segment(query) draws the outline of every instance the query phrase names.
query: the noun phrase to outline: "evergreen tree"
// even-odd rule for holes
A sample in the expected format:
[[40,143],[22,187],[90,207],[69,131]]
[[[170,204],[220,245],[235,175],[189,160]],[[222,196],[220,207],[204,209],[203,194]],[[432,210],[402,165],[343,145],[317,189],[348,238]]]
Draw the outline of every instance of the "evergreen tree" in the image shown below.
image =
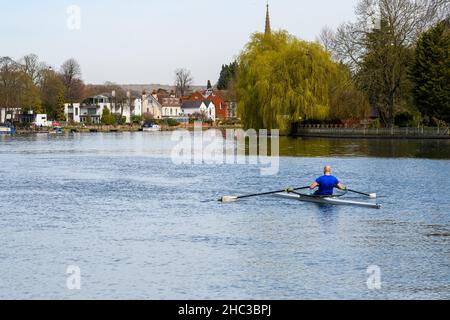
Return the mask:
[[212,89],[212,85],[210,80],[208,80],[207,85],[207,89]]
[[66,108],[64,107],[65,101],[65,97],[63,89],[58,92],[57,102],[56,119],[59,121],[66,121],[64,110]]
[[226,90],[229,88],[230,82],[234,80],[236,77],[238,67],[238,63],[235,61],[228,65],[222,65],[222,68],[218,82],[217,87],[220,90]]
[[105,125],[114,125],[116,124],[116,120],[115,116],[111,113],[109,109],[105,107],[106,108],[103,108],[102,114],[101,123]]
[[417,44],[412,73],[412,77],[414,84],[413,93],[416,106],[427,119],[435,118],[450,123],[450,25],[448,20],[440,23],[422,35]]

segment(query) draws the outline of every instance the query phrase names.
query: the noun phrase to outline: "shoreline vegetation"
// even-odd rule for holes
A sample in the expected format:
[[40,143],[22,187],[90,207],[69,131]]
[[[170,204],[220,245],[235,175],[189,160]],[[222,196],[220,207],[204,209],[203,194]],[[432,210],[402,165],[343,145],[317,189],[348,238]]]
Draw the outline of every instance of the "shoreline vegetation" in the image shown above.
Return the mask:
[[[417,127],[413,128],[409,127],[395,128],[347,128],[339,126],[321,125],[314,126],[304,126],[300,127],[293,133],[289,135],[281,132],[279,136],[289,136],[295,138],[320,138],[343,139],[408,139],[421,139],[426,140],[431,139],[450,140],[450,130],[446,127],[442,128],[436,127]],[[137,124],[111,125],[76,125],[70,124],[62,126],[62,133],[114,133],[137,132],[142,132],[142,126]],[[18,135],[43,134],[53,134],[53,128],[49,127],[34,128],[28,127],[26,128],[17,128],[15,134]],[[161,132],[169,132],[179,130],[186,130],[190,131],[194,130],[194,124],[181,124],[176,126],[161,125]],[[220,130],[235,129],[243,129],[243,125],[220,125],[203,123],[203,130],[215,129]]]

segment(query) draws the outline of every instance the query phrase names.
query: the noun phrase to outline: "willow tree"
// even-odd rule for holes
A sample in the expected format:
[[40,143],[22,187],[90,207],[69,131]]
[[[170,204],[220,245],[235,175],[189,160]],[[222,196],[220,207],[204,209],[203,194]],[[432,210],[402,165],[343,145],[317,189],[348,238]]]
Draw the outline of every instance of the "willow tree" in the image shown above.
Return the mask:
[[337,67],[330,57],[328,53],[323,50],[319,44],[302,41],[284,31],[280,31],[267,35],[255,33],[240,56],[236,88],[238,96],[238,107],[239,113],[246,128],[261,129],[279,129],[285,132],[290,130],[292,124],[299,121],[311,119],[318,120],[326,119],[329,114],[329,82]]

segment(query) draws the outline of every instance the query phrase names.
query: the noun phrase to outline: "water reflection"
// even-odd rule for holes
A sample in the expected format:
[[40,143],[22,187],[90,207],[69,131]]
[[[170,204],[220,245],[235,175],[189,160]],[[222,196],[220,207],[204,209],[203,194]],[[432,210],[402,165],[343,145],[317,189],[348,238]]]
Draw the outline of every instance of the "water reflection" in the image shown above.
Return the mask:
[[450,140],[397,140],[375,139],[311,139],[280,137],[280,155],[284,156],[297,157],[350,156],[362,156],[392,158],[419,158],[442,159],[450,159]]

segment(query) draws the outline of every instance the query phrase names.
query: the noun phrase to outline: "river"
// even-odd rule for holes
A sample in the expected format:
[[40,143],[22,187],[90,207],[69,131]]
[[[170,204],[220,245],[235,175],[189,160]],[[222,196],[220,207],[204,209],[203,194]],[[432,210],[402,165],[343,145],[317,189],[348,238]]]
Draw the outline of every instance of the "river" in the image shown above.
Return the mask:
[[[280,139],[279,169],[275,175],[262,175],[260,165],[175,163],[171,157],[174,145],[170,133],[95,133],[91,134],[44,135],[0,137],[0,230],[0,299],[359,299],[450,299],[450,141],[418,140],[391,141],[385,140]],[[331,207],[267,197],[253,198],[230,204],[223,204],[216,201],[221,196],[276,190],[280,188],[309,185],[320,173],[325,164],[330,164],[341,181],[354,189],[378,193],[382,209],[376,210],[354,207]],[[70,266],[76,266],[80,281],[75,288],[68,285]]]

